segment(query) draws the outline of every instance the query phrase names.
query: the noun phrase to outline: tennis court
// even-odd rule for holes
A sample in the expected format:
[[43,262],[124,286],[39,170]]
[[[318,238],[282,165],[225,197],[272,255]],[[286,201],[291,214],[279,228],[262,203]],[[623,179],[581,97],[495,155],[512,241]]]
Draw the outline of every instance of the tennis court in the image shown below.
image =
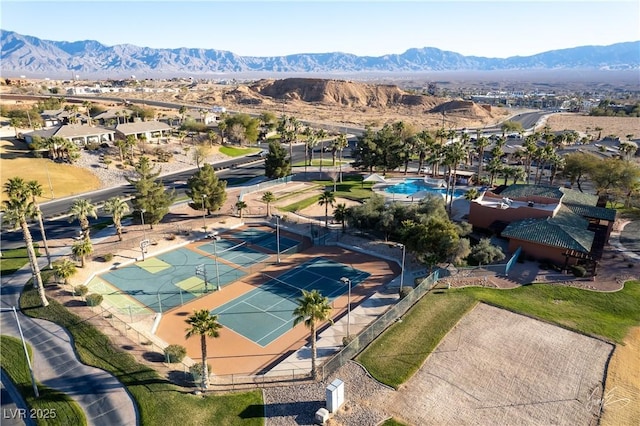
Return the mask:
[[297,306],[296,299],[302,295],[301,290],[318,290],[331,301],[348,291],[348,286],[340,280],[344,277],[351,281],[352,288],[367,279],[370,274],[340,263],[320,257],[317,257],[294,268],[277,277],[262,274],[263,282],[255,289],[213,310],[212,313],[219,315],[219,322],[263,347],[269,344],[288,331],[292,329],[293,319],[293,311]]
[[269,255],[250,249],[244,243],[238,244],[232,241],[222,238],[220,240],[198,246],[199,249],[213,255],[217,254],[218,257],[237,265],[246,268],[254,264],[260,263],[269,258]]
[[276,232],[266,231],[256,227],[251,227],[233,233],[231,236],[236,239],[241,240],[274,252],[278,252],[278,243],[280,252],[286,252],[292,248],[299,246],[299,241],[280,236],[279,240]]

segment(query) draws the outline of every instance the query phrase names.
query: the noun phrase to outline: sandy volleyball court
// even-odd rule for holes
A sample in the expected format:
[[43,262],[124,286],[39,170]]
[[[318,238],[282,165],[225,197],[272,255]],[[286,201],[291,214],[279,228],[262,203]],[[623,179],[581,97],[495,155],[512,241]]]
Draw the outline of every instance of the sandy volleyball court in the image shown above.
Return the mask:
[[599,410],[606,363],[613,349],[612,345],[559,327],[480,303],[454,327],[427,360],[425,364],[393,397],[383,403],[393,415],[409,424],[424,425],[458,424],[581,425],[593,425]]

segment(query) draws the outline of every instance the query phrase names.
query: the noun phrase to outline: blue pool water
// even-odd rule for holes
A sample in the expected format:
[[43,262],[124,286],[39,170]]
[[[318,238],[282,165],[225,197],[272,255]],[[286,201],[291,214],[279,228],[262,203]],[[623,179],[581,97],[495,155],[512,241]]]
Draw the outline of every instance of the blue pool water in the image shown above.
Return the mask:
[[[444,195],[447,189],[443,188],[436,188],[428,185],[421,179],[405,179],[404,181],[384,189],[385,192],[393,194],[399,194],[410,195],[420,191],[426,191],[431,193]],[[465,194],[466,190],[460,189],[455,189],[454,197],[460,197]]]

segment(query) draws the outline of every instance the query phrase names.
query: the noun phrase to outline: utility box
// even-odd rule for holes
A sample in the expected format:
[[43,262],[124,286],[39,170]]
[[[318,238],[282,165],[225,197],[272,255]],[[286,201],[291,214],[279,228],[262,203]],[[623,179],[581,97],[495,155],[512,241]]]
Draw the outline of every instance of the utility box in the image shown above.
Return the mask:
[[328,411],[333,414],[337,412],[344,403],[344,383],[341,379],[336,379],[328,385],[326,389],[326,402]]
[[329,419],[329,415],[330,417],[329,411],[325,408],[321,408],[316,411],[315,416],[315,423],[317,424],[324,425]]

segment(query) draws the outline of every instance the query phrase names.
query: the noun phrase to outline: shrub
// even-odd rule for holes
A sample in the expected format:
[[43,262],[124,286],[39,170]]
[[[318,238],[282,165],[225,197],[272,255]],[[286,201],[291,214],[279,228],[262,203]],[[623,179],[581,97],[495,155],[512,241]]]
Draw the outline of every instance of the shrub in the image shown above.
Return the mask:
[[113,259],[114,255],[112,253],[108,253],[102,256],[102,260],[105,262],[109,262]]
[[412,288],[407,286],[403,286],[402,289],[399,289],[399,295],[400,299],[402,299],[406,297],[413,289]]
[[351,336],[343,336],[342,341],[343,346],[347,346],[348,345],[353,341],[355,340],[355,336],[353,335],[349,335]]
[[[203,363],[199,362],[195,364],[188,368],[191,375],[194,382],[194,383],[199,384],[201,380],[202,374],[202,364]],[[210,376],[211,372],[211,365],[207,363],[207,370]]]
[[86,296],[89,290],[87,286],[85,285],[81,285],[74,287],[73,291],[74,295],[76,295],[82,297]]
[[178,363],[182,361],[185,357],[187,352],[185,347],[180,345],[175,344],[171,344],[164,349],[165,361],[168,363]]
[[577,265],[572,267],[572,271],[575,277],[585,277],[587,273],[586,269],[584,267]]
[[86,296],[86,300],[87,306],[93,307],[101,304],[103,300],[103,296],[101,294],[97,294],[93,293]]

